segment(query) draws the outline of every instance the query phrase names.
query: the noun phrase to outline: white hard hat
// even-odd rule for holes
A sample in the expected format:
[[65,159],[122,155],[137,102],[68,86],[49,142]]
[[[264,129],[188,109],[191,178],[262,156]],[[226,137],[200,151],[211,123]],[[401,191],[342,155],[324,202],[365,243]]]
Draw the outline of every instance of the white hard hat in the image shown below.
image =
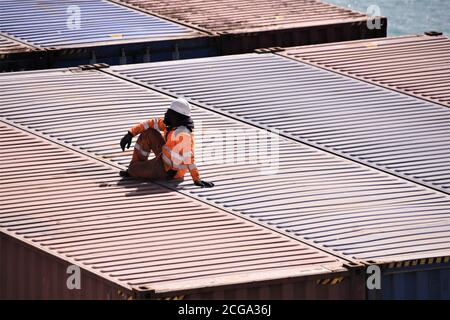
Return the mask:
[[191,110],[190,105],[188,101],[182,98],[179,98],[171,102],[171,104],[170,109],[176,112],[189,117],[191,114]]

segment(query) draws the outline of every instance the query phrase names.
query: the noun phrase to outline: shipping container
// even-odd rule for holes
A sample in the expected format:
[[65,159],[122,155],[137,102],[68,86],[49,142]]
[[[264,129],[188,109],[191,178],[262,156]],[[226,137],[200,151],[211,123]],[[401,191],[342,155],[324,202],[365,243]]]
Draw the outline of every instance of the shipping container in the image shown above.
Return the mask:
[[[273,14],[274,0],[256,1],[251,7],[244,0],[238,4],[230,0],[220,4],[212,1],[208,3],[198,2],[189,4],[191,12],[184,12],[188,3],[167,3],[163,1],[142,2],[136,5],[123,1],[93,0],[25,0],[21,1],[5,0],[0,2],[0,31],[10,37],[43,50],[46,58],[46,65],[26,63],[27,58],[34,61],[35,57],[23,48],[24,57],[15,70],[65,67],[91,63],[121,64],[182,59],[213,56],[225,54],[250,52],[257,48],[275,46],[289,46],[368,38],[385,36],[387,22],[383,17],[381,29],[368,30],[367,23],[371,18],[366,15],[315,1],[287,1],[278,14]],[[242,10],[254,18],[241,20],[243,16],[234,14]],[[182,11],[195,20],[191,22],[178,16]],[[163,8],[172,8],[181,9],[174,15],[170,14]],[[231,9],[226,15],[218,15],[224,6]],[[0,71],[10,71],[14,63],[13,59],[9,65]],[[230,15],[239,16],[238,20],[231,19]],[[226,31],[222,30],[219,26],[224,26]]]
[[36,68],[47,68],[47,62],[44,51],[32,46],[28,44],[17,41],[5,35],[0,33],[0,72],[19,70],[26,70]]
[[[267,150],[253,137],[264,134],[265,130],[200,107],[200,103],[194,102],[193,115],[196,125],[198,167],[202,176],[215,182],[216,186],[207,190],[194,187],[189,179],[178,185],[168,182],[161,182],[164,186],[270,229],[275,229],[300,241],[346,260],[367,265],[426,258],[449,253],[450,223],[450,198],[446,194],[338,156],[311,146],[271,133],[270,138],[276,140],[278,151],[275,162],[267,160]],[[79,150],[119,168],[126,168],[132,152],[121,153],[118,142],[127,129],[145,119],[162,114],[175,94],[137,80],[136,72],[144,72],[175,63],[167,62],[90,70],[75,69],[20,73],[0,76],[4,106],[0,109],[1,115],[17,124],[60,142],[69,147]],[[211,149],[222,148],[221,142],[230,130],[236,143],[231,145],[231,153],[235,154],[252,144],[259,161],[240,162],[235,159],[219,162],[213,157]],[[154,75],[155,82],[159,80],[159,76]],[[163,77],[168,77],[172,73],[168,72]],[[46,92],[39,90],[44,85]],[[396,293],[401,294],[402,286]]]
[[[367,289],[367,299],[372,300],[450,300],[450,258],[448,251],[441,256],[433,256],[426,258],[407,260],[400,260],[388,262],[384,261],[370,261],[371,264],[379,266],[381,270],[381,289]],[[372,280],[368,279],[369,283]]]
[[[222,210],[153,183],[120,178],[116,167],[61,142],[13,124],[4,118],[0,124],[2,185],[1,183],[2,206],[0,210],[0,299],[219,299],[365,299],[364,274],[358,271],[357,265],[318,250],[280,233],[258,225]],[[81,275],[78,282],[75,277],[78,267]],[[78,285],[78,289],[69,289],[70,285]]]
[[[44,51],[47,59],[45,68],[55,68],[63,66],[76,66],[82,64],[102,62],[112,64],[121,64],[139,62],[157,61],[216,55],[215,41],[205,33],[182,25],[105,0],[25,0],[21,1],[5,0],[0,3],[0,31],[12,38],[25,42]],[[43,68],[38,64],[29,69]],[[6,72],[10,69],[0,69]]]
[[275,54],[256,54],[251,54],[131,66],[113,68],[124,75],[177,95],[184,95],[199,105],[260,127],[279,130],[280,134],[289,138],[321,149],[449,194],[450,186],[450,112],[449,108],[351,78]]
[[315,0],[253,0],[249,1],[233,0],[206,0],[201,1],[195,0],[113,0],[118,3],[127,4],[134,8],[138,8],[182,24],[186,24],[214,35],[219,35],[220,54],[224,55],[229,54],[246,53],[258,48],[281,46],[289,46],[381,37],[386,36],[387,24],[386,18],[379,17],[379,28],[372,28],[372,18],[364,14]]
[[430,32],[424,35],[394,37],[382,39],[375,39],[368,41],[355,41],[344,43],[335,43],[324,45],[306,46],[286,49],[283,55],[323,68],[391,89],[446,106],[450,106],[450,39],[439,33]]

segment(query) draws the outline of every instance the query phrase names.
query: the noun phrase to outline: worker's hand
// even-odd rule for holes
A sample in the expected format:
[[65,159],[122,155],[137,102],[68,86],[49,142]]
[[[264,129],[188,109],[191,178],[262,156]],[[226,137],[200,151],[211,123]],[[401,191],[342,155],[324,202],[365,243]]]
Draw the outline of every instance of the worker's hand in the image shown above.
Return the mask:
[[214,187],[214,183],[201,180],[200,181],[196,181],[193,183],[197,186],[199,186],[203,188],[210,188]]
[[126,146],[127,149],[129,149],[132,141],[133,136],[132,135],[130,132],[126,132],[128,133],[121,139],[120,144],[121,147],[124,152]]

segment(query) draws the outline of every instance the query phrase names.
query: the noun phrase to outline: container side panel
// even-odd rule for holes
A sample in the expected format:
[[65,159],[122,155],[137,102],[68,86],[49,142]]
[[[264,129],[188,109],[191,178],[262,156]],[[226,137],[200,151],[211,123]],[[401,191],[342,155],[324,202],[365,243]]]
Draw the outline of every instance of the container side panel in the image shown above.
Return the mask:
[[[80,279],[81,289],[68,289],[67,282],[70,275],[67,271],[71,264],[66,261],[57,258],[26,243],[11,237],[3,233],[0,233],[0,255],[1,259],[0,270],[0,300],[11,299],[20,299],[24,300],[33,299],[109,299],[126,299],[125,295],[117,294],[124,291],[119,287],[106,283],[99,278],[96,278],[86,272],[82,271]],[[131,296],[130,292],[127,296]]]
[[40,51],[32,47],[14,40],[0,33],[0,72],[5,72],[22,70],[39,69],[46,68],[47,66],[44,54]]
[[171,40],[169,39],[158,41],[134,43],[110,45],[94,46],[77,49],[69,49],[53,50],[47,52],[49,68],[74,67],[85,64],[101,63],[105,63],[109,65],[118,65],[138,63],[186,59],[215,56],[219,55],[215,39],[210,37],[195,38]]
[[[320,299],[335,300],[361,300],[365,299],[365,282],[363,274],[352,274],[351,276],[344,274],[337,274],[331,279],[327,278],[313,277],[292,281],[282,281],[278,283],[256,286],[249,286],[236,290],[231,289],[215,290],[216,291],[205,290],[192,294],[188,294],[184,296],[165,297],[167,299],[202,300],[206,299],[211,300],[218,300],[225,299],[232,300],[237,299],[260,300],[316,300]],[[326,280],[330,280],[329,284],[319,284]],[[334,284],[333,279],[338,279]]]
[[407,267],[391,269],[383,269],[381,286],[381,290],[368,290],[367,295],[368,299],[401,300],[450,300],[450,264],[433,263],[431,264],[426,264],[415,267]]

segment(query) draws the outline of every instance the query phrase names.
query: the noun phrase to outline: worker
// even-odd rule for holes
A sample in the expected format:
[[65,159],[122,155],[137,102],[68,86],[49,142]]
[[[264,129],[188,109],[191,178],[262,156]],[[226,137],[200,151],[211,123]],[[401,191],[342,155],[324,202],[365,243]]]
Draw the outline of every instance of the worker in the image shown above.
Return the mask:
[[[128,176],[152,180],[158,180],[162,179],[173,180],[171,179],[179,180],[183,179],[184,175],[189,171],[195,185],[209,188],[214,186],[214,183],[201,180],[194,158],[194,133],[193,135],[194,124],[191,118],[191,111],[190,104],[184,99],[180,98],[172,102],[169,109],[166,112],[164,118],[156,118],[145,121],[131,128],[121,140],[120,145],[123,151],[130,148],[133,137],[139,135],[134,147],[134,152],[127,171],[121,171],[121,176]],[[148,156],[152,150],[156,157],[148,161]]]

